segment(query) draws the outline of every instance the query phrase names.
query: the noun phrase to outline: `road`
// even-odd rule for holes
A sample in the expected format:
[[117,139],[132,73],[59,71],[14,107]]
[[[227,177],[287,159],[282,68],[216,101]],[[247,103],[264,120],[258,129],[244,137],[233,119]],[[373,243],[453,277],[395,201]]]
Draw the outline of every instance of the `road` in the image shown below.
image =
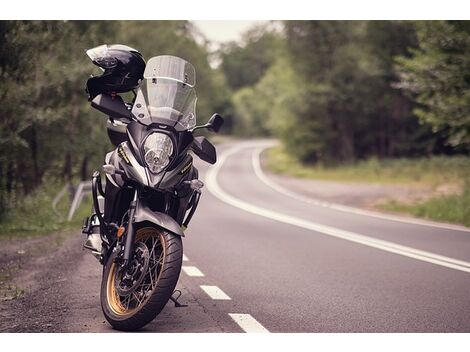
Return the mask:
[[[232,298],[231,303],[219,306],[227,313],[233,312],[250,314],[270,332],[341,332],[470,331],[470,269],[470,231],[461,229],[430,226],[396,221],[347,212],[307,202],[279,192],[268,185],[257,175],[254,160],[263,143],[249,142],[223,149],[215,172],[206,173],[206,184],[212,192],[205,193],[202,205],[185,242],[187,255],[205,275],[205,281],[218,286]],[[443,255],[445,259],[430,255]],[[353,235],[369,237],[364,239]],[[460,261],[449,262],[452,258]],[[426,251],[421,253],[411,249]],[[404,246],[396,248],[393,244]]]
[[[143,330],[151,332],[470,332],[470,230],[459,226],[443,225],[366,213],[305,198],[274,183],[259,167],[259,151],[271,142],[265,141],[249,141],[222,145],[219,149],[219,163],[209,167],[201,162],[196,162],[206,186],[197,212],[184,238],[185,261],[177,288],[183,292],[179,301],[189,306],[177,308],[170,302],[156,319]],[[65,283],[60,287],[62,304],[67,307],[67,313],[62,314],[60,322],[51,324],[50,331],[113,331],[103,318],[99,303],[100,266],[90,254],[81,252],[76,257],[76,266],[67,273]],[[77,237],[72,245],[79,246],[83,239]]]

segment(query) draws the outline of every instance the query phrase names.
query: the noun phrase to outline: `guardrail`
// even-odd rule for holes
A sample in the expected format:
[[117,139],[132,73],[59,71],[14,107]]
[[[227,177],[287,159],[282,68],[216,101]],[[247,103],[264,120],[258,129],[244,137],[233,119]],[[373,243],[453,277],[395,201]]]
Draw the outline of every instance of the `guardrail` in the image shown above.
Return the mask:
[[60,201],[66,194],[69,189],[75,189],[73,192],[73,196],[70,208],[67,217],[67,221],[71,221],[74,214],[80,205],[83,199],[84,195],[91,193],[91,181],[82,181],[75,187],[69,184],[65,185],[62,189],[53,200],[52,205],[53,210],[57,216],[61,217],[62,216],[57,209],[57,205]]
[[91,181],[84,181],[79,183],[75,192],[67,218],[67,221],[71,221],[75,212],[78,208],[82,200],[84,195],[87,193],[91,193],[92,188]]

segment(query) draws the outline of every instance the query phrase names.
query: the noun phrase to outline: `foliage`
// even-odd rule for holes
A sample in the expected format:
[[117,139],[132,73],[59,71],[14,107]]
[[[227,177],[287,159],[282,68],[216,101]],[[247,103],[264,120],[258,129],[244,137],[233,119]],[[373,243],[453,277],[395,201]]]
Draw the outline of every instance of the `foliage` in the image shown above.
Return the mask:
[[408,213],[416,216],[434,220],[462,224],[470,228],[470,186],[467,185],[463,193],[454,195],[445,196],[437,198],[432,198],[426,201],[415,204],[407,204],[395,202],[394,201],[380,205],[381,209],[392,211]]
[[[265,135],[269,133],[269,129],[264,125],[265,117],[265,106],[270,104],[270,99],[258,99],[252,88],[263,76],[268,69],[275,63],[280,53],[282,42],[280,35],[267,26],[263,25],[247,30],[241,42],[231,42],[224,44],[215,54],[221,62],[217,72],[221,82],[219,86],[223,92],[223,96],[229,99],[222,100],[219,109],[225,118],[224,130],[240,135],[248,136]],[[263,106],[259,106],[260,102]]]
[[284,148],[281,146],[270,149],[263,153],[263,161],[272,172],[303,178],[345,182],[365,182],[371,184],[422,186],[438,189],[440,185],[450,186],[456,190],[464,189],[456,194],[436,196],[424,201],[402,203],[394,200],[376,205],[383,210],[406,213],[416,216],[441,221],[462,224],[470,227],[470,186],[468,182],[470,178],[470,158],[463,156],[435,156],[428,158],[419,158],[415,159],[405,158],[386,159],[382,160],[374,158],[355,163],[332,167],[318,164],[314,166],[303,165],[295,158],[286,152]]
[[254,85],[263,75],[266,71],[275,61],[278,56],[281,43],[279,35],[263,25],[255,27],[246,32],[241,43],[235,42],[225,43],[219,51],[219,55],[221,60],[221,70],[227,78],[227,84],[233,90],[237,90],[244,87]]
[[406,184],[435,187],[442,184],[455,184],[463,187],[463,180],[470,180],[470,158],[466,156],[438,156],[415,158],[404,158],[382,159],[373,158],[354,163],[332,166],[322,164],[310,165],[303,165],[294,157],[287,153],[283,146],[268,149],[263,155],[270,170],[274,172],[304,178],[320,179],[344,182],[362,182],[382,184]]
[[417,31],[419,42],[419,47],[413,50],[411,57],[401,57],[397,59],[399,70],[401,74],[401,82],[399,86],[410,94],[419,104],[415,110],[416,115],[423,121],[432,125],[435,131],[442,131],[447,137],[452,146],[470,146],[470,23],[466,21],[428,21],[417,23]]
[[70,222],[66,221],[70,203],[66,194],[57,205],[57,210],[59,214],[55,213],[51,205],[54,198],[65,184],[57,182],[51,182],[43,185],[23,198],[21,202],[15,207],[9,210],[3,217],[0,229],[0,238],[10,238],[16,236],[30,236],[50,234],[52,232],[72,228],[76,230],[82,223],[84,217],[89,215],[91,207],[91,197],[85,197]]
[[[84,90],[85,81],[91,73],[99,73],[84,54],[86,49],[105,43],[123,43],[139,49],[146,58],[160,54],[170,54],[183,57],[195,65],[197,74],[198,104],[198,120],[203,123],[216,110],[227,119],[223,130],[246,136],[273,135],[282,141],[286,152],[296,162],[288,167],[298,170],[306,164],[315,164],[319,169],[341,164],[387,168],[385,160],[398,157],[412,157],[412,164],[424,156],[461,154],[468,155],[470,151],[470,24],[464,21],[284,21],[256,27],[246,32],[242,41],[225,44],[216,54],[220,62],[219,68],[209,66],[210,53],[206,42],[189,21],[0,21],[0,28],[0,160],[0,221],[6,221],[9,210],[22,206],[26,198],[45,184],[61,184],[72,180],[89,178],[91,171],[99,166],[105,153],[111,148],[104,128],[105,118],[89,107]],[[428,158],[444,165],[446,159]],[[406,170],[410,165],[399,159],[400,165]]]
[[285,23],[288,56],[299,77],[303,77],[304,91],[309,92],[302,104],[306,107],[305,115],[302,119],[306,128],[302,131],[291,131],[303,135],[296,144],[296,149],[302,152],[306,146],[316,145],[316,149],[299,159],[305,162],[332,161],[349,161],[366,158],[375,155],[381,157],[397,156],[411,154],[415,144],[409,141],[416,138],[414,134],[425,134],[411,116],[411,103],[390,86],[396,78],[392,68],[392,57],[397,53],[403,54],[414,41],[414,34],[409,25],[398,22],[386,22],[290,21]]
[[218,108],[223,106],[225,100],[224,81],[208,64],[208,51],[204,44],[198,44],[193,35],[193,29],[187,21],[0,21],[0,97],[2,101],[0,108],[0,220],[7,210],[21,205],[24,197],[46,182],[57,182],[70,181],[77,176],[83,179],[89,179],[92,170],[100,165],[105,153],[111,149],[104,126],[106,118],[89,107],[84,89],[86,81],[90,74],[100,72],[85,55],[85,50],[103,44],[123,43],[141,50],[146,58],[160,54],[171,54],[184,57],[195,65],[198,76],[198,117],[204,122]]
[[[287,151],[304,163],[339,163],[376,157],[383,158],[439,154],[468,153],[468,148],[455,148],[446,144],[446,131],[434,129],[430,121],[419,120],[413,113],[418,104],[400,88],[400,76],[394,61],[398,57],[406,60],[418,49],[419,41],[415,22],[395,21],[285,21],[283,33],[276,35],[276,55],[270,55],[264,40],[255,51],[251,44],[259,43],[248,35],[244,40],[248,45],[239,45],[224,58],[222,65],[233,90],[234,132],[247,135],[262,135],[273,134],[281,139]],[[239,72],[251,72],[248,80],[241,77]],[[274,34],[265,29],[265,35],[271,38]],[[255,38],[264,38],[259,32]],[[264,68],[267,62],[271,62],[270,67]]]

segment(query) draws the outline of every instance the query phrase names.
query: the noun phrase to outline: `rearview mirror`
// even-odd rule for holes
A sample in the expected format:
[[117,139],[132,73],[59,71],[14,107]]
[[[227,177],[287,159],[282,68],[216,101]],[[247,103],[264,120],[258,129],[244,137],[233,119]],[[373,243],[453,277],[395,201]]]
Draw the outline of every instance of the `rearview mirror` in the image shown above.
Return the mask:
[[204,125],[197,126],[190,130],[192,132],[202,128],[206,128],[210,131],[217,133],[223,125],[224,121],[223,117],[216,113],[212,115],[212,116],[206,124]]
[[217,160],[216,151],[215,147],[204,137],[203,136],[199,136],[194,138],[192,146],[192,149],[196,155],[197,155],[203,160],[211,164],[215,164],[216,160]]
[[224,121],[223,117],[216,113],[212,115],[212,116],[209,120],[207,124],[206,124],[208,129],[216,133],[219,132],[220,129],[224,123]]

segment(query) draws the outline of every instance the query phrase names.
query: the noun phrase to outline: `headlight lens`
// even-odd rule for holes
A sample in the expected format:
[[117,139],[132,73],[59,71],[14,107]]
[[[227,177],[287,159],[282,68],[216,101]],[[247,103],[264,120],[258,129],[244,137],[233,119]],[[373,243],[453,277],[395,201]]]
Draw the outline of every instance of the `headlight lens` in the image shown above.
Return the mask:
[[170,137],[164,133],[160,133],[156,132],[149,135],[144,143],[144,157],[145,161],[151,172],[155,173],[159,173],[165,169],[168,165],[170,161],[170,157],[173,152],[173,143]]

